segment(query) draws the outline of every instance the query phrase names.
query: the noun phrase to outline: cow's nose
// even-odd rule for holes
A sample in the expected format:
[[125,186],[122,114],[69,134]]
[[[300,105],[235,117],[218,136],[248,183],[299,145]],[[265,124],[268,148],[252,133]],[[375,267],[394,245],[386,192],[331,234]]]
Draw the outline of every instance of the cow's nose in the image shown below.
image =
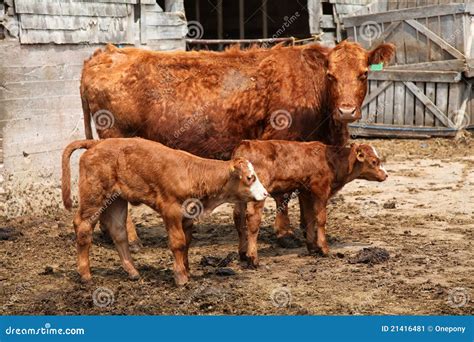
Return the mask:
[[354,116],[356,111],[356,107],[349,107],[343,106],[338,108],[341,115],[342,116],[346,117],[349,116]]

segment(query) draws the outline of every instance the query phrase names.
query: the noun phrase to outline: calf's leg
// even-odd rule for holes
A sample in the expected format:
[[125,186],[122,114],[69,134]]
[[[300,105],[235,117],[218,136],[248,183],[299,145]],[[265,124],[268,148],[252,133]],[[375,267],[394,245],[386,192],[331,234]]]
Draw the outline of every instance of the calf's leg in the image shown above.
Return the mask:
[[249,202],[247,205],[247,215],[246,219],[247,223],[248,245],[247,252],[247,259],[248,265],[255,268],[258,267],[258,251],[257,242],[259,230],[261,222],[261,218],[264,205],[264,201],[260,201],[258,202]]
[[301,242],[294,236],[294,231],[291,227],[288,212],[288,205],[291,193],[287,194],[274,196],[276,203],[276,210],[275,229],[277,237],[277,241],[280,246],[284,248],[297,248],[301,246]]
[[139,278],[139,274],[135,267],[130,253],[126,227],[127,217],[127,202],[121,198],[117,198],[111,203],[101,215],[100,219],[102,223],[106,228],[110,235],[116,247],[124,270],[129,274],[130,279],[135,280]]
[[324,255],[328,255],[329,249],[326,238],[326,232],[327,210],[327,201],[318,199],[316,199],[313,206],[316,216],[316,227],[317,225],[316,239],[315,243],[319,251]]
[[[126,220],[126,230],[129,246],[130,244],[130,250],[133,252],[137,252],[141,249],[142,245],[141,241],[138,236],[136,230],[136,228],[132,220],[130,212],[129,211]],[[106,225],[102,222],[102,219],[100,219],[99,226],[103,234],[104,238],[110,241],[111,237]]]
[[245,261],[247,260],[247,252],[248,242],[247,238],[246,219],[246,209],[247,203],[236,203],[234,206],[233,216],[234,222],[235,227],[238,233],[239,239],[239,252],[240,260]]
[[185,233],[186,245],[185,253],[184,258],[184,262],[186,270],[189,274],[190,269],[189,265],[188,254],[189,248],[192,240],[193,228],[194,228],[192,219],[185,218],[182,222],[182,225]]
[[174,262],[173,269],[175,282],[177,286],[185,285],[188,281],[188,272],[186,268],[186,264],[189,264],[187,258],[187,239],[182,224],[182,216],[179,207],[172,212],[163,212],[163,216],[168,234],[169,240],[169,246],[174,256]]
[[85,282],[89,282],[91,279],[89,253],[92,242],[92,238],[93,228],[95,222],[91,222],[88,218],[84,218],[81,214],[81,210],[80,208],[74,219],[73,223],[76,235],[77,261],[77,269],[82,281]]

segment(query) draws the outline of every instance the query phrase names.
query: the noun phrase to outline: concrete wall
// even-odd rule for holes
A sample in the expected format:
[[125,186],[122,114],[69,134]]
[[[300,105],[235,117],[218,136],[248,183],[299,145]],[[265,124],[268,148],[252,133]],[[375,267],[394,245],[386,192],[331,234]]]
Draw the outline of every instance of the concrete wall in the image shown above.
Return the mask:
[[79,93],[79,81],[83,61],[99,46],[69,45],[22,45],[17,41],[0,41],[0,59],[2,63],[0,67],[0,134],[3,138],[3,158],[4,198],[0,210],[0,215],[9,217],[31,213],[51,213],[58,208],[60,201],[60,152],[69,141],[84,138],[81,105]]

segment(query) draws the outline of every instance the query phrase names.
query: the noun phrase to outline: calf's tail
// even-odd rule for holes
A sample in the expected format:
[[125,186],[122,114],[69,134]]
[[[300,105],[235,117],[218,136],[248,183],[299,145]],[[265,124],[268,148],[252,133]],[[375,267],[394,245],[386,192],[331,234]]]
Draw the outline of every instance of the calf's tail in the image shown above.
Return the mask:
[[92,140],[79,140],[71,143],[67,146],[63,152],[62,159],[62,198],[64,206],[67,210],[71,210],[72,206],[71,193],[71,183],[70,162],[70,158],[72,154],[75,150],[83,148],[88,149],[96,145],[100,141]]

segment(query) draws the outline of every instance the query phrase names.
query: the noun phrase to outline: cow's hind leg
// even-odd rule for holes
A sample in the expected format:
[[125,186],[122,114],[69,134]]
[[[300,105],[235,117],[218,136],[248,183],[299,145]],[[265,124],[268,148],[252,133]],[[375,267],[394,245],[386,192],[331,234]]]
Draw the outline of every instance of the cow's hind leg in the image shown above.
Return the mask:
[[280,246],[284,248],[297,248],[301,246],[301,241],[296,238],[293,230],[291,227],[288,212],[288,205],[290,197],[290,194],[286,194],[282,195],[278,195],[274,196],[276,203],[276,210],[275,229],[277,236],[277,241]]
[[121,198],[117,198],[111,203],[101,215],[100,220],[106,227],[117,249],[123,267],[131,279],[139,279],[139,274],[134,265],[131,256],[128,243],[126,226],[127,216],[127,202]]

